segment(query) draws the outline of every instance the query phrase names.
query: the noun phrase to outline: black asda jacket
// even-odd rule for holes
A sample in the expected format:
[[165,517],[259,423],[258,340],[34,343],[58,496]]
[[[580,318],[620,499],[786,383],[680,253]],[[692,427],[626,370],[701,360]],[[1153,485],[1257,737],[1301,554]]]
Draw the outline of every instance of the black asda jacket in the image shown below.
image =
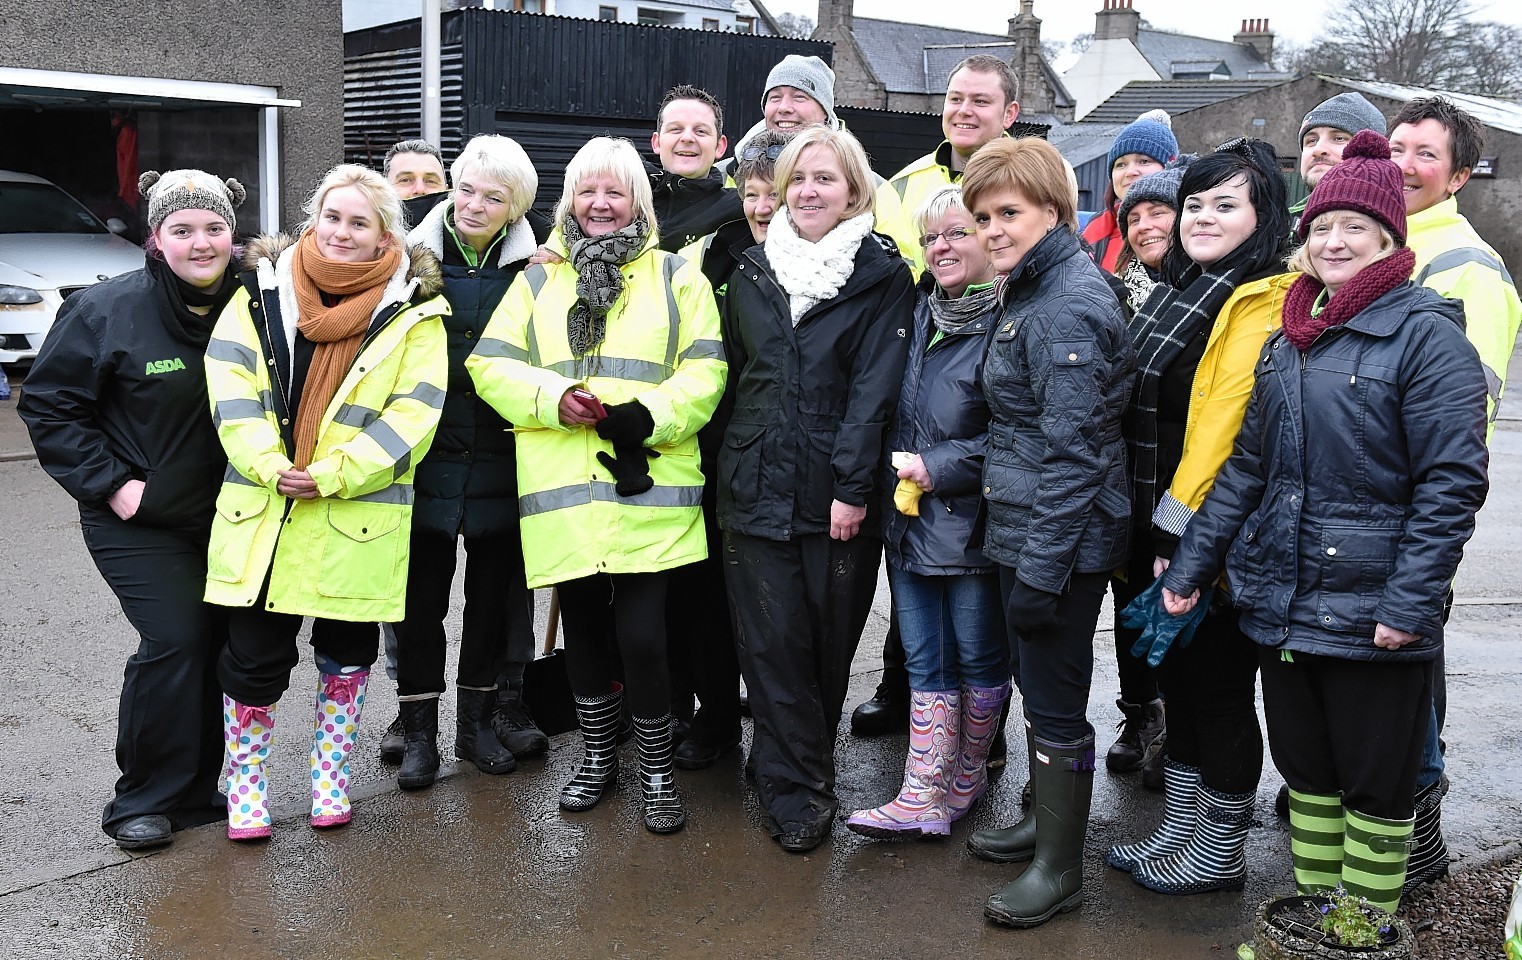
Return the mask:
[[1119,424],[1134,378],[1134,355],[1121,309],[1106,280],[1068,228],[1060,225],[1038,241],[1004,282],[1000,298],[1002,309],[983,369],[983,391],[992,414],[983,480],[988,509],[984,552],[991,560],[1014,569],[1022,583],[1050,593],[1063,593],[1071,574],[1113,571],[1127,556],[1130,507],[1125,449]]
[[117,519],[106,501],[129,479],[146,481],[140,508],[129,523],[177,530],[201,538],[207,538],[227,461],[212,421],[204,370],[205,347],[179,338],[168,293],[145,268],[98,283],[66,300],[27,377],[17,410],[29,430],[40,464],[80,505],[81,516]]
[[908,359],[887,450],[919,453],[935,487],[919,499],[919,517],[904,516],[891,504],[898,479],[890,464],[884,467],[885,501],[884,536],[887,556],[897,567],[926,577],[994,571],[995,565],[983,555],[984,509],[981,482],[990,413],[982,391],[982,367],[998,309],[996,304],[953,334],[946,335],[926,349],[937,330],[929,303],[937,285],[928,270],[919,282]]
[[727,531],[775,540],[829,532],[831,500],[868,508],[861,534],[880,537],[885,433],[897,402],[913,319],[913,285],[908,267],[889,238],[873,233],[864,238],[856,254],[854,271],[834,297],[816,304],[793,326],[788,299],[771,270],[762,244],[742,253],[721,308],[735,404],[719,456],[719,524]]
[[[1268,339],[1257,363],[1253,394],[1233,451],[1185,533],[1163,582],[1182,595],[1217,578],[1223,560],[1244,633],[1265,646],[1355,660],[1430,660],[1441,650],[1444,606],[1476,514],[1487,494],[1486,380],[1476,352],[1464,335],[1462,305],[1407,281],[1343,324],[1323,332],[1304,356],[1279,331]],[[1377,622],[1421,637],[1393,652],[1374,646],[1372,639]]]
[[464,365],[499,301],[537,248],[548,236],[548,230],[526,217],[507,227],[507,235],[489,252],[489,264],[471,268],[461,256],[443,221],[450,204],[440,204],[434,207],[407,239],[432,251],[439,260],[443,284],[442,294],[452,309],[444,318],[449,356],[449,383],[434,442],[415,473],[414,531],[449,537],[497,537],[518,534],[518,512],[514,438],[509,423],[475,394],[475,386]]

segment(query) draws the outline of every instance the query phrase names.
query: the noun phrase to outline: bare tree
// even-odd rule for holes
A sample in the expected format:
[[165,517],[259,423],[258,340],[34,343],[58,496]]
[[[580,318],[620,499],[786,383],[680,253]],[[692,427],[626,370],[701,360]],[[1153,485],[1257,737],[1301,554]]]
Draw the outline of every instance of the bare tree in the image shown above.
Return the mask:
[[815,30],[816,24],[815,20],[807,15],[786,12],[774,17],[784,36],[805,39],[809,38]]
[[1323,39],[1308,47],[1280,55],[1291,69],[1402,83],[1431,88],[1507,97],[1522,89],[1522,31],[1505,25],[1475,21],[1473,0],[1360,0],[1340,6],[1324,20]]

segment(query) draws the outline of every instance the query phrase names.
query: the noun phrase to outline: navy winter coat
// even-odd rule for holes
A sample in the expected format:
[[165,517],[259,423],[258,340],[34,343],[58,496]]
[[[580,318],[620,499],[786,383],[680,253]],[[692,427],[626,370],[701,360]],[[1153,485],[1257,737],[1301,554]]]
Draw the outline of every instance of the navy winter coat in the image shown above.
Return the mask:
[[[1464,336],[1462,306],[1409,281],[1387,293],[1352,319],[1321,334],[1304,355],[1278,332],[1264,346],[1257,366],[1254,390],[1235,448],[1187,530],[1163,584],[1184,595],[1216,578],[1223,560],[1244,633],[1266,646],[1356,660],[1423,660],[1435,658],[1442,645],[1443,608],[1477,512],[1487,495],[1486,380],[1476,352]],[[1372,640],[1377,622],[1421,637],[1395,651],[1375,647]]]
[[920,498],[918,518],[899,514],[890,501],[899,479],[891,466],[886,467],[885,547],[889,561],[899,568],[923,576],[956,575],[991,571],[997,568],[982,552],[984,510],[981,486],[989,413],[982,391],[982,370],[990,333],[998,314],[996,305],[958,331],[927,347],[937,330],[929,305],[936,286],[928,271],[921,278],[915,310],[914,324],[897,412],[887,443],[887,450],[919,453],[935,487]]
[[1006,280],[1000,296],[1002,310],[983,369],[983,391],[992,415],[983,481],[988,508],[984,553],[993,561],[1013,569],[1026,585],[1052,593],[1062,593],[1071,574],[1113,571],[1127,556],[1130,505],[1120,420],[1134,379],[1134,355],[1120,306],[1107,283],[1068,227],[1058,226],[1036,243]]

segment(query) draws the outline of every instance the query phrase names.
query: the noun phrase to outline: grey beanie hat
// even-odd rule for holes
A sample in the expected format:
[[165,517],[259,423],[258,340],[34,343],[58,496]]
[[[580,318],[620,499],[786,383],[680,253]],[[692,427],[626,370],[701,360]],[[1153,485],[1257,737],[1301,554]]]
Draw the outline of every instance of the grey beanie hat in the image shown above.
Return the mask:
[[794,54],[787,56],[773,68],[768,75],[763,94],[763,106],[767,93],[780,86],[789,86],[803,91],[820,104],[826,114],[828,124],[832,127],[839,127],[834,108],[835,74],[829,65],[816,56],[803,56]]
[[1360,94],[1352,91],[1339,94],[1321,103],[1304,116],[1297,139],[1303,140],[1307,131],[1316,127],[1325,126],[1344,131],[1350,135],[1366,130],[1371,130],[1383,136],[1387,133],[1386,120],[1382,113]]
[[214,213],[226,221],[230,230],[236,231],[234,208],[241,205],[246,198],[246,189],[235,179],[221,180],[204,171],[196,169],[178,169],[161,174],[155,171],[147,171],[140,175],[138,183],[140,193],[148,201],[147,220],[149,231],[154,233],[167,217],[182,209],[200,209]]
[[1118,221],[1123,235],[1129,211],[1138,204],[1145,201],[1165,204],[1177,211],[1179,207],[1178,193],[1186,167],[1198,157],[1194,154],[1183,154],[1162,170],[1141,177],[1132,182],[1118,208]]

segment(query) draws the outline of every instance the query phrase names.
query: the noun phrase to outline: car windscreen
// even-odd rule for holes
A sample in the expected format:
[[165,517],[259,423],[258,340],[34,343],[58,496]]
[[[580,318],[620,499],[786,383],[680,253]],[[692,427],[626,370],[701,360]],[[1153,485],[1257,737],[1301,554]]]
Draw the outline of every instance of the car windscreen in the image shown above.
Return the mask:
[[89,211],[61,190],[49,184],[0,181],[0,233],[102,234],[108,232],[107,228]]

